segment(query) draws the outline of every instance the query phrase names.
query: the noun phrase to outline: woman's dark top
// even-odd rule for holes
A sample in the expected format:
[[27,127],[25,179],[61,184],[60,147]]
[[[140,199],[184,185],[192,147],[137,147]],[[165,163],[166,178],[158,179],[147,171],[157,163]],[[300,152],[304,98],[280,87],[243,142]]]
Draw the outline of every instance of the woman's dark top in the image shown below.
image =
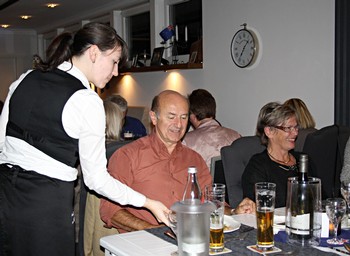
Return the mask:
[[[287,181],[289,177],[297,176],[297,165],[293,166],[288,166],[280,164],[276,162],[272,161],[268,155],[267,150],[265,150],[262,152],[254,155],[249,161],[242,176],[243,198],[247,197],[255,201],[255,183],[260,182],[271,182],[276,184],[276,195],[275,208],[282,207],[286,206],[287,186]],[[292,151],[290,153],[295,157],[298,163],[300,153]]]

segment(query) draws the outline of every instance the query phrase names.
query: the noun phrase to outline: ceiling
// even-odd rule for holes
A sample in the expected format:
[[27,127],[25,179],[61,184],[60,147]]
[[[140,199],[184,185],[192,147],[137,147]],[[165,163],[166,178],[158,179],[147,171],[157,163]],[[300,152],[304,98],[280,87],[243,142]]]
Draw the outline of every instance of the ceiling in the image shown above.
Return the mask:
[[[39,33],[43,33],[53,29],[71,25],[79,21],[91,19],[106,15],[113,10],[120,10],[127,9],[134,6],[149,2],[149,0],[60,0],[54,1],[46,0],[0,0],[0,24],[8,24],[11,26],[7,29],[15,30],[20,29],[30,29],[35,30]],[[48,3],[57,3],[61,5],[52,9],[45,6]],[[30,15],[33,17],[28,20],[19,19],[21,15]]]

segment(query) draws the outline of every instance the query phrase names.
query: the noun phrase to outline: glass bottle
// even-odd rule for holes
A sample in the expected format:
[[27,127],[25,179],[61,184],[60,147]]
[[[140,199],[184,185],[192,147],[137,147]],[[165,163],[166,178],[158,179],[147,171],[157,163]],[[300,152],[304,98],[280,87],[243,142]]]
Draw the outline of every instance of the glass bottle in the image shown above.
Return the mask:
[[188,173],[187,184],[186,184],[182,200],[186,203],[193,204],[197,204],[201,203],[202,195],[202,194],[197,178],[197,171],[196,167],[189,167],[188,169]]
[[298,182],[298,186],[296,200],[292,204],[291,233],[295,235],[298,240],[301,240],[302,244],[308,240],[312,237],[313,224],[314,214],[314,206],[312,191],[308,185],[308,155],[304,154],[301,154],[299,159]]

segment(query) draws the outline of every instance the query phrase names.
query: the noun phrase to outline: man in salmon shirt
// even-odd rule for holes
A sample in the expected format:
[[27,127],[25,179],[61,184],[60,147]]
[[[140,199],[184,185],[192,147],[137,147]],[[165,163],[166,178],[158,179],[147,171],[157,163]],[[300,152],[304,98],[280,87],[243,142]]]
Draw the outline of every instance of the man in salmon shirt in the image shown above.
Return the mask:
[[[197,168],[198,181],[203,192],[205,186],[212,184],[212,179],[206,163],[200,155],[182,144],[181,140],[185,133],[188,121],[189,107],[188,100],[182,95],[175,91],[167,90],[162,92],[153,99],[150,115],[154,128],[150,135],[141,138],[121,148],[114,153],[110,159],[108,169],[111,175],[132,188],[148,197],[162,201],[169,209],[174,202],[182,200],[183,193],[187,179],[187,175],[188,167],[193,166]],[[158,227],[159,224],[154,216],[146,209],[135,208],[130,206],[124,206],[102,199],[100,212],[102,220],[106,223],[108,227],[115,227],[121,232],[140,230],[150,228]],[[238,207],[243,210],[246,208],[252,209],[250,204],[245,207]]]

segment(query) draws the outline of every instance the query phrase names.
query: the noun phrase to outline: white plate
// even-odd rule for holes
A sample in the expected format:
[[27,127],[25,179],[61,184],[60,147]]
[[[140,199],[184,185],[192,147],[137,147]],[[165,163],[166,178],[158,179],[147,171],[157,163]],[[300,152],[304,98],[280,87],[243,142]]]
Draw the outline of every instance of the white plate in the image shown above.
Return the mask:
[[227,233],[232,232],[239,229],[241,225],[241,223],[233,219],[232,216],[225,215],[224,218],[224,223],[225,227],[224,229],[224,233]]

